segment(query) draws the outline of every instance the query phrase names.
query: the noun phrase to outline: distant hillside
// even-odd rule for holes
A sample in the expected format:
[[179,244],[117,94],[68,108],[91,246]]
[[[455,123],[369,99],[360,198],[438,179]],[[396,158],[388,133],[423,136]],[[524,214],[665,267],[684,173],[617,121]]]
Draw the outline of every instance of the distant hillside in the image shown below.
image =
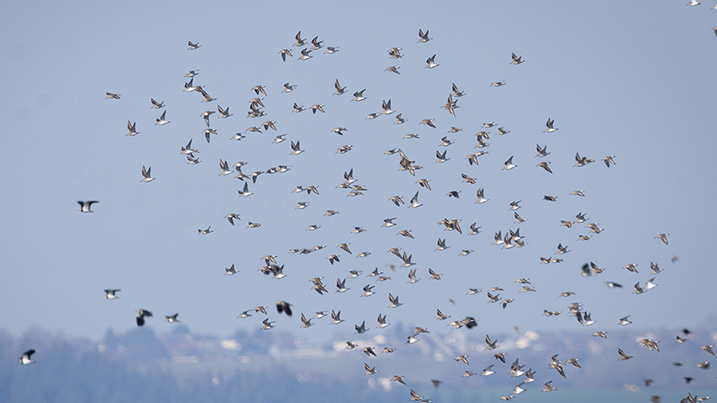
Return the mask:
[[[150,328],[138,328],[128,332],[107,331],[102,340],[75,339],[33,330],[16,339],[0,332],[0,400],[10,402],[184,402],[212,401],[281,402],[325,402],[348,401],[391,402],[410,400],[409,389],[433,401],[497,401],[501,396],[510,395],[516,385],[526,381],[525,376],[510,376],[509,371],[513,362],[535,372],[536,381],[521,384],[525,392],[515,396],[533,401],[601,401],[605,397],[617,401],[648,401],[657,394],[667,401],[679,400],[689,393],[700,396],[716,394],[717,386],[714,369],[696,367],[714,357],[699,347],[713,343],[717,332],[695,331],[687,336],[677,329],[648,332],[632,329],[609,332],[605,339],[583,332],[540,334],[533,332],[488,335],[498,344],[496,350],[486,351],[485,335],[480,329],[434,330],[418,336],[419,342],[407,345],[406,340],[412,329],[399,324],[380,331],[372,330],[362,335],[347,334],[358,347],[348,351],[346,343],[314,344],[283,331],[238,332],[227,338],[192,333],[186,326],[179,324],[170,332],[157,334]],[[16,359],[28,348],[36,348],[35,365],[21,366]],[[658,341],[659,351],[651,351],[637,342],[644,337]],[[566,378],[550,367],[551,357],[557,354]],[[405,375],[406,386],[390,380],[394,375]],[[634,358],[618,361],[618,347]],[[495,374],[487,377],[479,374],[492,363]],[[541,392],[548,381],[559,390],[549,393]],[[379,371],[373,375],[365,375],[364,363]],[[373,347],[376,357],[362,353],[363,347]],[[506,364],[495,358],[496,352],[505,353]],[[459,355],[466,355],[469,365],[454,360]],[[676,343],[676,335],[690,339],[683,343]],[[565,361],[576,357],[579,368]],[[391,353],[384,352],[384,347],[395,348]],[[440,380],[437,389],[430,380]],[[475,372],[474,376],[464,376],[467,371]],[[646,387],[645,379],[653,382]]]

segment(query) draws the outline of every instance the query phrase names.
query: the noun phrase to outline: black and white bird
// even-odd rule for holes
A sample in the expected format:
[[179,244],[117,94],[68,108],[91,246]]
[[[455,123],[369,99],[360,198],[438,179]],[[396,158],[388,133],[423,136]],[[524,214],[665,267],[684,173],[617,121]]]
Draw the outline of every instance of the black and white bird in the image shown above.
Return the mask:
[[96,200],[93,200],[89,201],[77,201],[77,202],[80,206],[77,210],[83,213],[92,213],[91,206],[94,203],[98,203],[100,202]]
[[291,304],[285,301],[278,301],[276,304],[276,308],[279,314],[284,313],[286,313],[290,318],[292,315]]
[[104,298],[109,300],[111,299],[115,299],[120,298],[115,294],[120,291],[122,291],[119,289],[106,289],[104,290],[105,294]]
[[29,350],[25,351],[21,357],[19,358],[19,362],[23,365],[27,365],[35,363],[35,361],[31,359],[31,357],[35,352],[34,348]]
[[138,327],[142,327],[145,323],[144,317],[151,317],[153,316],[151,312],[147,310],[141,309],[137,309],[136,320],[136,322]]

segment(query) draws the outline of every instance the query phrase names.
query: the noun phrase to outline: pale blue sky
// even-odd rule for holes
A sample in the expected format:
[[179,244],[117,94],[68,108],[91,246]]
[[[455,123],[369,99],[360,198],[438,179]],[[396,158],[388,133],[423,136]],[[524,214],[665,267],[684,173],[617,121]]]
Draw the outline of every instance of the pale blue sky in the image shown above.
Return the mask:
[[[614,329],[620,316],[631,315],[635,327],[701,326],[714,312],[711,234],[715,221],[706,202],[714,199],[715,105],[715,12],[708,4],[688,8],[680,1],[588,2],[483,1],[442,3],[286,3],[282,16],[268,3],[125,2],[121,4],[29,2],[7,6],[3,25],[4,96],[0,102],[6,152],[1,161],[0,183],[4,196],[2,245],[5,279],[0,286],[2,327],[16,335],[34,326],[69,334],[98,337],[108,328],[132,329],[135,308],[150,309],[157,317],[146,326],[164,329],[163,316],[174,313],[194,331],[227,335],[238,328],[257,329],[262,318],[235,319],[240,311],[286,299],[300,312],[342,310],[346,335],[363,319],[374,327],[377,313],[388,313],[388,320],[434,327],[436,307],[456,318],[473,315],[484,329],[556,329],[580,326],[566,313],[569,302],[581,302],[599,323],[586,331]],[[241,181],[219,174],[218,160],[249,161],[245,174],[283,164],[293,167],[287,174],[261,175],[248,198],[238,198]],[[491,244],[494,232],[518,228],[507,204],[521,199],[525,248],[506,250]],[[500,137],[491,129],[490,146],[477,167],[467,165],[482,123],[493,121],[512,132]],[[341,51],[329,56],[317,50],[309,61],[297,61],[301,49],[291,46],[298,30],[307,41],[315,36]],[[278,325],[324,341],[336,335],[326,321],[304,331],[299,320],[269,315]],[[576,239],[588,229],[560,227],[560,220],[571,220],[580,211],[606,231],[585,242]],[[267,85],[266,118],[246,118],[252,85]],[[402,262],[385,250],[397,246],[413,255],[421,282],[407,285],[407,268],[387,269]],[[200,112],[229,106],[234,117],[210,121],[219,134],[206,144]],[[258,272],[263,255],[276,254],[288,277],[276,281]],[[195,81],[219,100],[206,104],[197,93],[183,93],[184,75],[191,69],[201,70]],[[398,171],[400,157],[382,155],[395,146],[425,168],[414,176]],[[632,295],[632,284],[649,280],[651,260],[666,270],[655,278],[659,286],[644,295]],[[434,161],[440,140],[451,126],[461,127],[443,165]],[[336,187],[350,168],[366,195],[352,198]],[[374,297],[360,298],[361,288],[376,281],[364,276],[377,266],[393,279],[376,285]],[[268,119],[276,122],[278,132],[250,133],[240,143],[228,138]],[[454,117],[442,109],[453,83],[466,92]],[[395,115],[366,120],[387,99],[409,122],[394,126]],[[490,286],[503,286],[502,297],[516,299],[506,310],[488,302],[485,293]],[[535,144],[548,145],[553,176],[536,167]],[[409,199],[419,189],[421,209],[397,208],[386,199],[395,194]],[[570,246],[562,264],[541,265],[538,257],[554,254],[558,243]],[[349,292],[335,295],[335,282],[353,269],[363,270],[364,277],[348,280]],[[202,163],[191,167],[179,150],[191,138]],[[326,114],[290,113],[292,104],[324,104]],[[580,277],[580,266],[591,260],[607,270],[595,278]],[[169,126],[153,125],[161,111],[151,109],[150,98],[165,102]],[[460,218],[464,233],[446,232],[436,223],[443,218]],[[323,275],[330,295],[316,295],[308,279]],[[76,200],[100,199],[93,214],[78,213]],[[296,185],[319,185],[320,196],[290,193]],[[311,255],[289,255],[288,249],[327,245]],[[519,277],[529,277],[538,292],[520,293]],[[597,161],[585,167],[573,167],[576,151]],[[153,183],[140,183],[142,165],[152,166]],[[117,301],[104,301],[104,288],[122,288]],[[399,295],[404,306],[388,310],[388,292]],[[489,203],[474,205],[476,188],[483,187]],[[138,136],[126,137],[126,120],[137,121]],[[290,155],[289,140],[300,140],[304,154]],[[234,228],[222,217],[236,211],[243,218]],[[333,83],[338,78],[349,93],[333,97]],[[351,93],[366,88],[367,101],[350,102]],[[418,28],[430,30],[431,42],[418,44]],[[403,47],[404,59],[391,60],[388,48]],[[428,281],[428,267],[445,275],[442,281]],[[618,165],[607,169],[599,159],[613,154]],[[500,169],[511,154],[518,168],[507,172]],[[546,118],[555,119],[556,133],[544,134]],[[295,56],[282,63],[278,50],[289,47]],[[476,220],[483,233],[468,237],[468,226]],[[415,184],[418,178],[431,178],[432,192]],[[425,60],[435,53],[439,68],[425,69]],[[525,58],[524,65],[510,65],[511,51]],[[382,219],[397,216],[395,228],[381,228]],[[413,229],[414,241],[395,235],[401,229]],[[437,238],[446,238],[449,250],[435,251]],[[326,255],[340,253],[342,262],[329,266]],[[476,186],[461,182],[461,172],[478,179]],[[343,143],[355,146],[344,156],[334,152]],[[280,93],[285,81],[298,86],[291,94]],[[424,118],[435,118],[436,130],[417,123]],[[334,247],[350,241],[353,257]],[[559,317],[542,317],[543,309],[564,311]],[[606,280],[624,284],[622,291],[604,287]],[[627,263],[638,263],[638,275],[621,268]],[[232,263],[241,271],[233,277],[223,275]],[[343,137],[330,133],[338,125],[349,129]],[[460,200],[445,197],[449,190],[462,190]],[[294,209],[299,200],[312,202],[303,212]],[[484,290],[478,296],[465,296],[469,286]],[[105,100],[105,92],[121,93],[121,100]],[[669,231],[669,246],[653,237]],[[277,145],[271,139],[284,132],[288,141]],[[541,200],[544,194],[558,195],[557,204]],[[196,230],[211,225],[214,232],[203,237]],[[401,76],[383,70],[390,65],[400,66]],[[196,51],[187,51],[187,40],[203,45]],[[420,134],[418,141],[401,139],[407,132]],[[247,221],[262,222],[260,229],[246,229]],[[366,234],[350,234],[355,225],[367,228]],[[578,296],[559,299],[559,292],[571,290]],[[577,188],[586,192],[583,199],[568,194]],[[324,218],[325,209],[337,209],[341,214]],[[473,255],[458,257],[460,249],[475,249]],[[489,83],[503,80],[508,85],[492,89]],[[323,227],[311,233],[304,229],[312,223]],[[367,259],[355,258],[362,251],[373,252]]]

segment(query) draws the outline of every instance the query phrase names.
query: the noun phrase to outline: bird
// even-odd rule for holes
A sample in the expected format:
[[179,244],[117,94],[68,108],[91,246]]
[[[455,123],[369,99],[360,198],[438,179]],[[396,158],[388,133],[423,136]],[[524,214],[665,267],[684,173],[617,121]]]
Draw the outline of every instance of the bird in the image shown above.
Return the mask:
[[141,309],[137,309],[136,320],[137,326],[140,327],[144,326],[145,322],[145,317],[151,317],[153,316],[151,312],[147,310]]
[[364,93],[366,90],[367,89],[363,89],[360,91],[354,92],[352,100],[353,101],[359,102],[364,100],[367,99],[364,95]]
[[292,151],[291,151],[290,155],[298,155],[304,152],[306,150],[301,150],[300,143],[301,142],[297,140],[296,142],[292,141],[291,142],[291,147]]
[[622,349],[618,348],[619,360],[627,360],[633,358],[633,356],[627,355]]
[[285,301],[278,301],[276,304],[276,308],[278,313],[280,314],[285,312],[287,316],[291,317],[292,315],[291,304]]
[[341,95],[345,93],[346,89],[346,87],[345,86],[341,86],[338,79],[336,79],[334,85],[335,90],[336,90],[333,95]]
[[591,163],[595,161],[594,160],[590,159],[585,156],[581,157],[578,152],[577,154],[576,152],[575,158],[576,162],[575,166],[578,167],[582,167]]
[[418,207],[422,206],[422,204],[418,202],[418,198],[419,192],[417,191],[416,193],[410,201],[409,207],[412,208],[418,208]]
[[134,136],[140,133],[136,131],[136,122],[134,122],[128,121],[127,124],[128,131],[127,136]]
[[164,107],[165,107],[164,102],[159,102],[152,98],[150,100],[152,104],[152,109],[160,109]]
[[178,313],[174,313],[176,314],[165,316],[165,320],[169,323],[177,323],[180,321],[176,318],[178,317]]
[[549,166],[549,164],[551,164],[552,163],[548,161],[544,161],[537,164],[538,167],[541,167],[548,172],[552,174],[553,173]]
[[400,383],[404,385],[406,385],[405,381],[403,379],[406,377],[404,376],[394,375],[390,380],[390,381],[394,381]]
[[426,64],[427,63],[425,67],[431,69],[429,68],[434,68],[440,65],[436,63],[435,62],[436,53],[432,56],[430,57],[426,60]]
[[399,301],[398,296],[396,296],[394,297],[390,292],[388,296],[390,303],[389,309],[390,308],[396,308],[402,305]]
[[274,321],[269,321],[269,319],[267,318],[262,321],[262,323],[263,325],[261,329],[264,330],[268,330],[274,327]]
[[492,370],[493,364],[492,364],[485,368],[484,368],[481,374],[481,376],[489,376],[495,374],[495,371]]
[[235,225],[234,220],[240,220],[240,216],[238,214],[234,213],[230,213],[225,216],[225,217],[233,227]]
[[518,56],[513,52],[511,57],[512,57],[511,65],[512,64],[517,65],[522,63],[525,61],[521,58],[523,57]]
[[194,43],[190,41],[188,41],[188,50],[195,50],[202,46],[197,42],[198,43]]
[[301,313],[301,318],[300,318],[302,323],[301,327],[303,328],[307,328],[312,326],[311,320],[312,318],[307,319],[304,314],[305,313]]
[[399,59],[403,57],[403,56],[401,53],[402,48],[395,47],[393,48],[388,49],[389,57],[393,59]]
[[512,155],[509,159],[504,162],[504,165],[503,170],[510,170],[518,166],[514,164],[513,163],[512,161],[513,157]]
[[667,245],[669,244],[667,237],[670,234],[668,233],[661,233],[657,235],[654,237],[661,240],[661,241]]
[[433,122],[436,119],[424,119],[420,121],[419,124],[425,124],[429,126],[429,127],[436,128],[436,127]]
[[614,160],[615,156],[606,156],[602,158],[602,160],[609,169],[611,165],[616,165],[615,161]]
[[536,157],[544,157],[550,154],[547,150],[547,145],[541,148],[539,144],[537,146],[536,144],[537,153]]
[[487,345],[486,350],[493,350],[497,348],[497,340],[491,340],[489,336],[487,335],[486,334],[485,341]]
[[378,323],[378,328],[384,328],[390,325],[386,322],[386,315],[381,315],[380,312],[377,319]]
[[427,29],[424,33],[421,29],[419,29],[418,34],[419,38],[418,42],[421,43],[425,43],[434,38],[431,38],[429,36],[429,32]]
[[374,367],[370,367],[369,365],[365,363],[364,366],[366,371],[365,374],[368,375],[372,375],[377,373],[378,372],[375,368],[375,365]]
[[35,363],[35,361],[31,359],[31,356],[37,351],[34,349],[29,349],[23,353],[21,357],[19,357],[19,362],[23,365],[27,365]]
[[104,298],[110,300],[119,298],[116,294],[116,293],[122,291],[119,289],[106,289],[104,290],[105,294]]
[[[296,103],[294,103],[292,112],[297,113],[301,112],[307,109],[302,106],[300,106]],[[313,112],[313,108],[312,106],[312,110]],[[314,112],[315,114],[315,111]]]
[[446,241],[445,239],[441,239],[439,238],[437,242],[437,246],[436,250],[440,251],[448,248],[450,247],[446,245]]
[[296,41],[293,46],[300,47],[305,45],[306,43],[305,44],[306,39],[301,38],[301,31],[297,31],[299,32],[295,35],[295,39]]
[[100,202],[96,200],[93,200],[89,201],[77,201],[77,202],[80,206],[77,210],[83,213],[94,213],[91,209],[92,204]]
[[235,269],[235,265],[233,263],[230,268],[225,268],[225,275],[233,275],[239,272]]
[[555,128],[554,125],[554,119],[551,120],[549,117],[546,123],[546,130],[543,131],[546,133],[551,133],[558,130],[558,128]]
[[382,103],[382,113],[383,115],[387,115],[391,114],[395,112],[391,107],[391,101],[390,99],[387,101],[383,100]]
[[229,112],[229,107],[225,108],[220,107],[222,106],[217,105],[217,109],[220,114],[219,118],[227,118],[231,116],[233,116],[234,115]]
[[203,111],[199,116],[203,118],[204,118],[204,123],[208,124],[207,125],[208,128],[209,126],[209,117],[213,115],[217,111]]
[[484,190],[483,188],[479,188],[476,193],[477,197],[477,199],[475,203],[473,204],[482,204],[488,201],[490,199],[486,199],[484,196]]
[[340,318],[341,311],[335,312],[332,308],[331,316],[332,320],[331,324],[339,324],[345,321]]
[[302,61],[307,60],[313,58],[310,54],[312,50],[308,48],[305,48],[301,50],[301,55],[298,60]]
[[289,49],[285,48],[280,50],[279,53],[281,56],[283,61],[285,62],[287,56],[292,57],[293,57],[293,55]]
[[152,178],[151,175],[151,167],[147,168],[143,165],[142,168],[142,173],[143,179],[142,177],[141,182],[150,182],[156,179],[154,178]]
[[156,119],[156,125],[165,125],[171,122],[167,120],[166,119],[166,111],[164,111],[160,117]]
[[248,190],[248,182],[245,182],[242,190],[239,190],[238,193],[240,197],[247,197],[253,194],[253,193]]
[[368,357],[372,356],[376,357],[377,356],[375,352],[374,347],[369,346],[362,349],[362,350]]
[[336,127],[331,130],[331,131],[339,135],[344,135],[344,131],[348,131],[348,129],[344,127]]
[[192,141],[192,139],[190,139],[186,146],[181,147],[181,154],[190,154],[199,153],[199,151],[191,147]]
[[459,361],[465,363],[463,364],[469,365],[468,359],[468,355],[460,355],[454,358],[456,359],[453,359],[457,362]]

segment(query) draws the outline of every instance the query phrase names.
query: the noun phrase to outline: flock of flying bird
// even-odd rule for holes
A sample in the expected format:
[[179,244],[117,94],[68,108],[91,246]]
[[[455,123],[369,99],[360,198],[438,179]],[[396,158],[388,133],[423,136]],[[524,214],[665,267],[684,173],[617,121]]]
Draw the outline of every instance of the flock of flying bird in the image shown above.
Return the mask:
[[[508,364],[505,352],[496,352],[494,356],[498,364],[490,364],[480,372],[465,370],[464,377],[476,375],[490,376],[498,372],[496,365],[509,365],[508,373],[519,382],[512,391],[502,396],[502,400],[509,400],[531,388],[527,386],[536,381],[536,371],[521,364],[518,358]],[[232,175],[244,184],[237,191],[239,197],[251,197],[250,184],[254,187],[260,175],[285,174],[293,168],[288,164],[246,174],[243,170],[248,163],[241,161],[233,164],[224,159],[219,159],[220,176]],[[289,62],[296,52],[298,61],[309,61],[319,50],[328,55],[340,52],[337,46],[326,46],[315,36],[310,42],[297,32],[293,46],[279,50],[280,62]],[[483,123],[476,134],[478,151],[468,154],[464,168],[478,166],[492,135],[503,136],[511,132],[496,123]],[[406,172],[406,178],[414,177],[424,169],[399,146],[383,152],[389,157],[398,159],[397,169]],[[521,248],[527,244],[518,228],[495,232],[492,244],[503,249]],[[387,251],[398,258],[392,269],[407,268],[408,284],[414,284],[419,280],[412,254],[400,248],[392,248]],[[249,101],[248,119],[260,119],[269,113],[263,101],[268,97],[266,86],[257,85],[250,89],[257,95]],[[216,110],[210,109],[199,114],[207,126],[202,132],[208,145],[218,131],[211,127],[214,113],[221,119],[233,117],[229,107],[216,106]],[[416,181],[418,189],[408,203],[399,195],[388,196],[388,202],[398,207],[420,208],[419,198],[421,190],[432,191],[429,178],[421,178]],[[300,312],[301,328],[308,328],[324,317],[330,317],[332,326],[344,322],[339,309],[308,314]],[[217,101],[203,86],[193,83],[200,70],[192,70],[185,75],[184,92],[198,94],[203,104]],[[561,220],[560,225],[569,228],[580,223],[589,229],[589,235],[579,235],[579,240],[586,241],[604,230],[580,211],[573,220]],[[344,172],[343,181],[337,187],[346,191],[349,197],[362,196],[369,189],[358,184],[352,169]],[[285,265],[278,263],[278,255],[266,255],[261,258],[265,264],[260,271],[273,279],[283,279]],[[382,348],[348,340],[345,346],[347,350],[360,348],[369,360],[378,354],[392,354],[398,348],[386,345]],[[556,353],[546,365],[554,374],[564,378],[566,365],[581,369],[579,358],[559,359]],[[269,319],[270,306],[261,305],[240,312],[238,319],[260,314],[266,316],[261,323],[261,330],[273,329],[276,322]],[[264,133],[277,130],[278,121],[266,120],[234,135],[230,139],[240,141],[249,133]],[[443,108],[455,118],[459,100],[467,94],[453,82]],[[569,312],[582,327],[597,323],[579,302],[569,305]],[[380,111],[366,116],[369,120],[395,113],[395,125],[403,125],[409,120],[392,109],[391,100],[383,100]],[[663,269],[651,262],[652,277],[642,285],[638,282],[633,286],[635,295],[648,292],[657,286],[655,278]],[[515,300],[500,297],[501,287],[492,287],[485,292],[489,303],[499,304],[504,309]],[[191,166],[201,163],[198,151],[190,141],[179,150]],[[540,264],[562,263],[562,256],[571,250],[560,242],[555,252],[547,257],[540,257]],[[535,166],[552,175],[547,147],[538,144],[536,157],[541,161]],[[351,270],[346,277],[337,279],[335,293],[348,292],[347,280],[364,277],[361,270]],[[292,113],[326,113],[325,105],[316,103],[307,108],[294,102]],[[331,291],[323,276],[309,278],[313,290],[322,295]],[[450,321],[451,328],[476,328],[479,324],[473,316]],[[444,218],[438,223],[446,230],[463,234],[461,220]],[[583,265],[580,274],[586,277],[597,276],[605,270],[592,261]],[[292,303],[282,300],[275,304],[276,313],[292,317],[295,308]],[[417,327],[407,336],[405,344],[410,345],[419,342],[421,335],[430,332],[426,327]],[[319,195],[318,185],[301,185],[290,191],[297,194]],[[321,251],[325,244],[288,250],[293,254],[304,255]],[[150,310],[139,308],[136,312],[136,326],[143,326],[147,318],[154,317]],[[512,213],[518,225],[527,220],[518,213],[521,201],[514,201],[507,207]],[[377,268],[367,276],[380,284],[392,278]],[[596,161],[576,152],[574,167],[582,168]],[[147,184],[154,181],[150,166],[142,165],[140,182]],[[80,213],[92,213],[97,200],[78,201]],[[361,257],[370,256],[369,250],[354,255],[347,241],[335,246],[346,254]],[[388,50],[388,59],[396,63],[403,58],[403,48],[395,47]],[[290,140],[291,157],[304,153],[300,140]],[[658,340],[644,339],[638,342],[650,351],[659,351]],[[485,334],[485,351],[499,350],[498,341]],[[528,278],[520,278],[521,294],[536,291]],[[235,226],[242,219],[239,213],[231,212],[226,215],[227,225]],[[336,78],[333,82],[334,95],[340,96],[349,92]],[[418,47],[432,40],[428,31],[418,30]],[[543,132],[549,134],[558,131],[555,120],[548,117]],[[325,256],[332,267],[345,259],[336,252]],[[477,188],[475,204],[487,203],[485,188]],[[128,121],[126,135],[131,137],[139,135],[136,122]],[[389,308],[401,307],[398,295],[388,292]],[[25,351],[19,361],[23,364],[31,364],[35,349]],[[426,59],[425,69],[432,69],[440,66],[434,54]],[[365,88],[354,92],[351,102],[366,101]],[[502,171],[509,171],[518,167],[512,156],[503,163]],[[517,67],[527,61],[513,52],[508,62]],[[365,298],[374,295],[376,285],[367,284],[360,295]],[[354,325],[356,334],[362,334],[370,330],[364,320]],[[109,300],[118,299],[120,290],[107,288],[104,297]],[[170,124],[165,109],[155,122],[158,127]],[[616,156],[607,155],[601,158],[606,168],[616,165]],[[432,130],[437,130],[435,119],[429,118],[417,122]],[[388,327],[386,314],[378,313],[377,329]],[[436,151],[436,162],[441,164],[450,160],[445,151]],[[628,360],[634,357],[621,348],[616,351],[616,359]],[[406,376],[394,375],[390,380],[406,386],[410,382]],[[412,401],[429,401],[411,388],[408,392]],[[462,183],[475,186],[477,179],[462,172]],[[443,275],[428,267],[429,280],[440,281]],[[377,374],[380,368],[364,363],[365,375]],[[467,235],[477,235],[481,229],[475,221],[469,226]],[[456,362],[470,366],[469,355],[464,353],[455,358]],[[438,238],[436,251],[442,251],[449,247],[445,238]],[[411,229],[403,229],[396,234],[409,239],[415,239]],[[557,390],[550,379],[542,385],[544,393]],[[385,68],[385,72],[401,75],[400,66],[392,65]],[[350,131],[344,127],[336,127],[330,131],[340,137]],[[296,90],[297,86],[286,82],[281,92],[285,94]],[[383,228],[395,227],[396,217],[384,219]],[[439,146],[447,148],[455,142],[444,135]],[[342,145],[337,150],[338,155],[350,152],[354,146]],[[151,108],[162,110],[166,105],[151,98]],[[668,233],[661,233],[654,237],[668,246]],[[277,134],[271,143],[278,144],[286,140],[286,134]],[[449,198],[460,198],[461,190],[451,190],[445,195]],[[234,264],[224,270],[227,276],[238,275]],[[120,94],[107,92],[105,97],[113,101],[122,99]],[[188,51],[199,51],[202,45],[189,41]],[[177,313],[165,316],[167,323],[179,322]],[[436,308],[436,320],[446,320],[450,317]],[[295,209],[308,209],[310,202],[299,201]],[[197,230],[199,235],[208,235],[214,231],[209,227]],[[545,202],[557,203],[557,196],[543,195]],[[418,134],[405,134],[403,142],[419,138]],[[455,126],[447,128],[448,133],[454,134],[464,130]],[[628,316],[619,319],[618,324],[623,326],[631,323]],[[594,337],[607,338],[606,332],[598,330],[593,333]],[[624,269],[637,273],[636,264],[626,264]],[[545,309],[544,316],[556,316],[562,313]],[[700,348],[713,356],[712,345],[704,345]],[[336,210],[327,210],[323,216],[330,217],[340,213]],[[622,288],[620,284],[607,281],[605,285],[611,288]],[[469,288],[466,293],[473,295],[481,293],[481,289]],[[503,87],[506,81],[495,81],[489,87]],[[574,190],[571,195],[584,198],[584,191]],[[357,225],[351,232],[357,234],[367,230]],[[459,256],[472,254],[472,249],[461,249]],[[248,228],[258,228],[262,223],[248,222]],[[575,293],[566,290],[559,296],[568,298]],[[678,342],[687,342],[686,334],[677,337]],[[316,224],[306,229],[313,232],[322,226]],[[442,381],[432,380],[436,388]],[[691,395],[689,401],[701,401]]]

